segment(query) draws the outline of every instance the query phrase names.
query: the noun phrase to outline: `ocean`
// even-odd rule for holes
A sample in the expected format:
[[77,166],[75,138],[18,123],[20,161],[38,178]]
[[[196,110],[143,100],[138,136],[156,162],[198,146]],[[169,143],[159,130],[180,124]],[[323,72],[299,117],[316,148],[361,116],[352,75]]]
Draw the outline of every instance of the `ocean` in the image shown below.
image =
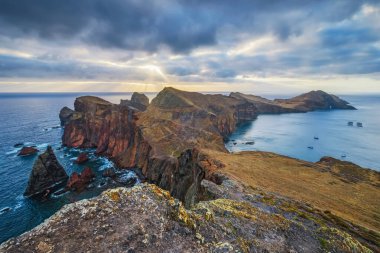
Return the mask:
[[[69,175],[74,171],[80,172],[84,166],[73,163],[80,151],[75,149],[61,148],[61,138],[63,130],[60,126],[58,114],[61,108],[65,106],[72,108],[75,98],[84,94],[64,93],[66,94],[0,94],[0,177],[3,181],[0,185],[0,243],[11,237],[16,236],[34,227],[53,214],[64,205],[81,199],[93,197],[112,186],[102,175],[102,170],[115,166],[112,162],[105,158],[95,156],[93,150],[87,150],[90,154],[91,160],[86,166],[92,167],[97,177],[91,188],[81,193],[68,193],[58,196],[54,196],[48,201],[40,201],[24,198],[23,193],[26,187],[30,172],[37,156],[22,157],[16,156],[19,149],[13,146],[21,142],[27,145],[36,145],[40,151],[44,151],[48,144],[52,146],[59,160]],[[380,96],[342,96],[359,110],[354,111],[320,111],[307,113],[275,115],[260,115],[257,120],[241,125],[231,137],[231,141],[226,143],[226,147],[233,152],[244,150],[259,150],[270,151],[289,156],[310,161],[316,161],[325,155],[347,160],[354,162],[364,167],[380,170]],[[115,94],[103,93],[92,94],[118,104],[121,99],[129,99],[132,93],[121,93]],[[363,122],[363,128],[346,126],[348,121]],[[126,172],[126,177],[137,177],[133,172]],[[152,99],[156,93],[151,93],[147,96]],[[250,141],[254,141],[254,145],[246,145]],[[320,138],[315,141],[314,137]]]
[[[81,151],[75,149],[61,148],[61,137],[64,131],[60,126],[59,113],[61,108],[65,106],[73,108],[75,98],[84,94],[65,93],[67,94],[0,94],[0,177],[2,181],[0,185],[0,243],[33,228],[52,215],[64,205],[78,200],[96,196],[113,185],[107,179],[102,177],[102,171],[115,165],[106,158],[95,156],[94,150],[86,150],[90,155],[90,161],[84,165],[78,165],[73,162]],[[37,155],[25,157],[16,156],[20,149],[13,146],[18,143],[24,143],[24,145],[36,145],[41,154],[46,149],[47,145],[51,145],[59,161],[65,169],[68,175],[75,171],[81,172],[86,165],[92,168],[97,178],[94,184],[90,185],[91,188],[80,193],[67,193],[61,196],[53,196],[47,201],[39,201],[22,197],[30,174]],[[108,94],[104,93],[90,94],[95,95],[114,103],[119,103],[121,99],[127,99],[131,98],[131,93]],[[136,177],[135,173],[126,171],[124,177]]]
[[[339,159],[353,162],[363,167],[369,168],[380,171],[380,96],[339,96],[343,99],[349,102],[359,110],[343,110],[317,111],[305,113],[296,113],[276,115],[259,115],[257,120],[240,125],[237,130],[230,136],[230,140],[226,144],[227,149],[231,152],[253,150],[268,151],[308,161],[315,162],[324,156],[330,156]],[[361,122],[363,127],[356,127],[356,122]],[[349,121],[353,122],[353,126],[348,126]],[[247,142],[254,142],[254,145],[247,144]]]

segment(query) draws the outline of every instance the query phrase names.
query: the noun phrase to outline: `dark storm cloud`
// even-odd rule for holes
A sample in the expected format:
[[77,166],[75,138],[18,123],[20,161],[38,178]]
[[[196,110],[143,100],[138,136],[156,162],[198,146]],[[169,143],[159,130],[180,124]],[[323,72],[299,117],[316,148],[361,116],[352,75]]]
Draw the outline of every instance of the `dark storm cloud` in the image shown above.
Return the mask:
[[224,28],[232,30],[237,34],[244,33],[257,34],[272,33],[284,40],[293,35],[297,36],[307,29],[307,24],[314,22],[320,23],[341,21],[355,14],[366,1],[326,0],[311,1],[297,0],[282,1],[250,0],[231,1],[227,0],[166,0],[162,1],[112,0],[38,0],[34,1],[26,0],[0,0],[0,16],[1,34],[14,37],[31,36],[51,40],[63,40],[78,39],[87,43],[107,48],[112,47],[135,50],[155,51],[162,45],[167,46],[175,52],[187,52],[200,46],[218,44],[218,33]]

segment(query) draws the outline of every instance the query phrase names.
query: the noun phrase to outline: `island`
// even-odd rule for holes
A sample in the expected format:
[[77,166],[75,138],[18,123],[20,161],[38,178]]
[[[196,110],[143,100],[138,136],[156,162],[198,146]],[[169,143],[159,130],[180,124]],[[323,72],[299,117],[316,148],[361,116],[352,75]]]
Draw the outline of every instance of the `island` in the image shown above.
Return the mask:
[[76,148],[96,148],[96,154],[111,158],[120,168],[131,169],[139,168],[148,182],[129,188],[117,188],[105,191],[100,196],[67,205],[36,228],[0,245],[0,252],[109,252],[305,252],[378,252],[380,248],[379,219],[380,173],[354,164],[324,156],[317,164],[266,152],[249,152],[229,153],[225,147],[225,142],[241,123],[255,120],[259,114],[272,113],[302,113],[315,110],[354,109],[348,102],[322,91],[314,91],[289,99],[268,100],[257,96],[233,92],[228,96],[187,92],[168,87],[162,90],[151,102],[142,94],[134,93],[131,100],[122,100],[120,104],[114,104],[97,97],[85,96],[75,99],[74,110],[66,107],[61,110],[60,117],[64,131],[61,142],[64,146]]

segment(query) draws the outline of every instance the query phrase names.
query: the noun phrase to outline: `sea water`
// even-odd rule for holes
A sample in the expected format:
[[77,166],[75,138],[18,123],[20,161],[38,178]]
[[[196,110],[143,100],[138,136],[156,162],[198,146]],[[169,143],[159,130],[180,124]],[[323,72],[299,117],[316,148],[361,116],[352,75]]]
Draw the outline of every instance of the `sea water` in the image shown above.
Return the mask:
[[[369,168],[380,171],[380,96],[341,96],[341,98],[349,102],[359,110],[339,110],[317,111],[305,113],[297,113],[274,115],[259,115],[256,120],[240,125],[237,130],[230,136],[230,140],[226,143],[226,147],[232,152],[252,150],[268,151],[308,161],[315,162],[324,156],[330,156],[339,159],[353,162],[363,167]],[[358,122],[362,123],[364,127],[356,127]],[[353,126],[349,126],[347,122],[353,122]],[[250,142],[254,142],[253,146]]]
[[[68,93],[66,94],[0,94],[0,176],[1,180],[0,189],[0,243],[9,238],[20,234],[34,227],[53,214],[64,205],[78,200],[96,196],[106,189],[112,187],[102,175],[103,170],[115,166],[111,161],[103,157],[99,157],[94,154],[94,150],[86,150],[90,156],[90,161],[84,165],[78,165],[73,162],[81,151],[77,149],[62,148],[61,138],[64,130],[60,127],[59,115],[60,109],[65,106],[72,108],[75,98],[85,94],[76,94]],[[22,147],[13,147],[18,143],[22,143],[26,146],[34,145],[40,150],[39,154],[45,151],[48,145],[52,146],[59,161],[65,169],[68,175],[75,171],[80,173],[86,165],[91,167],[97,178],[90,188],[80,193],[67,193],[60,196],[51,196],[50,200],[44,201],[30,199],[23,196],[33,164],[38,155],[22,157],[16,155]],[[130,99],[131,93],[109,94],[104,93],[100,94],[92,94],[118,104],[121,99]],[[127,177],[137,177],[133,172],[125,172]]]

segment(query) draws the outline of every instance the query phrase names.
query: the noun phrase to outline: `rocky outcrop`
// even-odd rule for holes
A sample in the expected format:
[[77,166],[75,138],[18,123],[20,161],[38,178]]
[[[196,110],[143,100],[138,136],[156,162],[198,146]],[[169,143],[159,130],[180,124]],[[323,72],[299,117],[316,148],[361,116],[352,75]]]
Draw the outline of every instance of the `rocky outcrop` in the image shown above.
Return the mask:
[[356,109],[347,102],[348,101],[343,100],[336,96],[332,95],[320,90],[316,91],[312,91],[290,99],[275,99],[274,102],[284,107],[293,108],[299,111],[304,112],[318,110],[344,109],[352,110]]
[[[152,101],[149,105],[144,95],[135,93],[130,101],[125,102],[120,105],[115,105],[99,98],[87,96],[76,98],[74,112],[76,116],[65,122],[65,129],[63,137],[63,144],[70,147],[89,148],[95,148],[98,154],[105,155],[114,160],[119,167],[128,168],[140,168],[148,180],[171,192],[173,196],[185,202],[186,207],[192,205],[198,198],[197,193],[200,188],[200,181],[208,176],[211,167],[216,167],[211,163],[205,166],[201,150],[212,150],[222,152],[227,152],[224,145],[224,141],[236,128],[237,124],[255,119],[259,113],[272,113],[299,112],[324,108],[350,108],[348,103],[332,95],[322,92],[312,92],[289,100],[269,100],[262,98],[233,92],[230,96],[212,95],[181,91],[173,88],[164,88]],[[146,110],[142,111],[131,105],[132,102],[148,105]]]
[[33,147],[25,147],[21,148],[20,152],[19,150],[18,156],[26,156],[33,155],[39,152],[39,150]]
[[151,181],[170,191],[176,197],[192,204],[197,196],[193,195],[199,187],[200,181],[207,172],[200,172],[195,161],[188,164],[182,161],[185,156],[198,157],[198,152],[193,153],[193,148],[207,148],[227,152],[224,146],[224,140],[235,128],[238,123],[256,118],[257,114],[255,107],[248,102],[220,95],[205,95],[197,93],[185,92],[170,88],[165,88],[152,102],[145,111],[141,112],[130,106],[112,104],[99,98],[91,97],[78,97],[74,103],[76,118],[66,122],[63,138],[63,144],[70,147],[95,148],[97,153],[111,157],[119,167],[130,168],[137,167],[142,169],[143,174]]
[[134,92],[132,95],[131,100],[121,100],[120,105],[132,107],[140,111],[145,111],[147,108],[149,104],[149,99],[146,95],[142,93]]
[[33,168],[30,175],[27,187],[24,193],[25,196],[29,197],[34,195],[38,195],[58,185],[63,183],[67,180],[68,176],[63,167],[59,163],[54,153],[52,147],[48,146],[46,151],[38,157],[34,164]]
[[252,190],[232,181],[226,182],[219,186],[208,181],[209,190],[225,197],[199,203],[190,210],[186,210],[178,200],[172,198],[169,193],[154,185],[143,184],[132,188],[118,188],[106,191],[96,198],[81,201],[67,205],[38,227],[18,237],[11,239],[0,245],[0,252],[146,252],[317,252],[371,252],[367,247],[334,225],[326,215],[303,204]]
[[92,181],[95,176],[95,175],[91,169],[92,168],[86,167],[85,167],[81,173],[73,172],[73,173],[70,177],[66,185],[66,189],[68,190],[81,192],[79,191],[81,191]]
[[318,110],[343,109],[356,109],[346,101],[345,101],[334,95],[329,94],[325,92],[319,90],[317,91],[312,91],[293,98],[287,99],[277,99],[271,100],[263,98],[259,96],[251,95],[244,94],[236,92],[231,93],[230,96],[239,99],[245,100],[255,105],[255,106],[260,114],[276,114],[283,113],[302,112],[306,112]]

